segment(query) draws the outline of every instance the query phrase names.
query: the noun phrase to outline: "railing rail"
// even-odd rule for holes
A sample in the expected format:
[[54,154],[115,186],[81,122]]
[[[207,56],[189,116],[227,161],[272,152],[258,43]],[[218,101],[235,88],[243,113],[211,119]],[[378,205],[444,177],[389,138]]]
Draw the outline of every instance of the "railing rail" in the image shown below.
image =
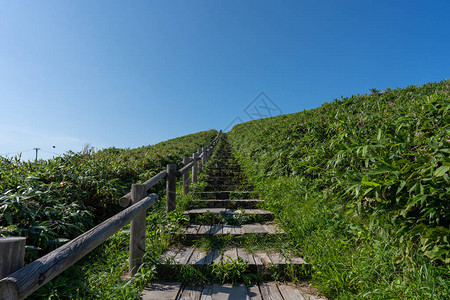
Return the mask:
[[188,193],[190,181],[189,172],[192,168],[192,181],[196,182],[198,167],[206,163],[218,141],[223,131],[219,131],[218,135],[209,145],[194,153],[192,159],[185,157],[183,161],[184,167],[177,171],[174,164],[167,165],[167,169],[160,172],[142,184],[133,184],[130,192],[119,199],[119,204],[124,207],[132,205],[60,247],[0,280],[0,299],[23,299],[68,268],[126,225],[131,222],[130,235],[130,244],[129,275],[133,276],[141,264],[145,250],[145,213],[157,200],[157,194],[146,195],[148,190],[166,177],[166,211],[170,212],[176,208],[176,177],[183,175],[183,194]]

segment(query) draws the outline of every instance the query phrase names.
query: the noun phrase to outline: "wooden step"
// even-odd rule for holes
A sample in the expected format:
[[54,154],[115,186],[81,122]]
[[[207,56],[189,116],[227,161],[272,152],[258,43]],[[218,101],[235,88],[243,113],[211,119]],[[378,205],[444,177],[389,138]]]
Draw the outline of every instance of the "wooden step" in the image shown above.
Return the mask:
[[193,194],[203,199],[209,199],[213,198],[218,199],[241,199],[248,198],[248,195],[253,192],[251,191],[250,191],[228,190],[221,190],[217,191],[193,191]]
[[272,266],[276,266],[279,269],[283,269],[290,265],[294,267],[304,267],[308,265],[302,258],[293,256],[287,257],[277,252],[256,251],[251,253],[242,248],[230,248],[222,253],[218,250],[208,252],[194,247],[183,247],[179,249],[169,249],[160,257],[158,261],[160,269],[164,270],[164,266],[174,266],[191,265],[197,268],[207,267],[213,264],[226,263],[231,263],[235,261],[240,257],[246,264],[251,271],[266,274],[273,271]]
[[180,232],[189,240],[197,239],[210,235],[219,235],[217,236],[226,235],[235,236],[255,233],[258,234],[283,234],[285,233],[278,225],[274,224],[255,224],[231,225],[191,225]]
[[235,300],[272,300],[276,299],[283,300],[326,300],[327,298],[318,295],[318,291],[310,286],[306,283],[302,283],[297,285],[272,282],[262,282],[253,284],[248,287],[241,283],[236,285],[226,284],[198,285],[197,286],[183,285],[178,282],[164,282],[160,281],[152,283],[144,289],[141,295],[141,300],[174,300],[226,300],[230,299]]
[[228,208],[255,208],[260,204],[264,202],[264,200],[258,199],[209,199],[203,200],[199,199],[201,200],[194,200],[192,204],[194,206],[197,208],[204,208],[208,207],[215,208],[223,207]]
[[182,213],[189,216],[191,220],[195,220],[196,217],[209,213],[218,216],[230,216],[243,215],[250,216],[252,219],[264,221],[270,221],[274,219],[274,215],[269,211],[261,209],[240,209],[218,208],[200,208],[188,210]]

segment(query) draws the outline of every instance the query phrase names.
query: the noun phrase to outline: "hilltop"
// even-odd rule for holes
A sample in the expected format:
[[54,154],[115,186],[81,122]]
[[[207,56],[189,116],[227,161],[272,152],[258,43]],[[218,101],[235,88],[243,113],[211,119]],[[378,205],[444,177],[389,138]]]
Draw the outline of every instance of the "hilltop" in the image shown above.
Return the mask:
[[422,299],[445,298],[449,295],[449,258],[450,190],[449,180],[450,158],[450,82],[446,80],[438,83],[429,83],[419,87],[411,86],[401,89],[372,90],[371,94],[359,95],[335,100],[317,108],[292,114],[257,120],[237,125],[229,133],[231,145],[250,182],[268,203],[267,207],[275,211],[285,230],[289,231],[293,243],[314,266],[313,281],[328,297],[418,298]]

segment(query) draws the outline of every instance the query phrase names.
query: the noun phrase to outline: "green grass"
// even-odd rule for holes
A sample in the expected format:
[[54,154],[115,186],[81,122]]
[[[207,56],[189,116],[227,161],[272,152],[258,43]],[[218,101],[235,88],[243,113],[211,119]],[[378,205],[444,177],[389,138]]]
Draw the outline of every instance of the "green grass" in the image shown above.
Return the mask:
[[379,91],[334,101],[312,110],[239,124],[228,135],[234,152],[250,181],[266,204],[267,208],[273,211],[291,240],[291,247],[300,253],[313,266],[312,281],[327,297],[339,299],[358,298],[391,299],[445,299],[450,297],[449,242],[450,207],[449,160],[450,146],[450,85],[447,80],[418,87],[413,86],[403,89]]

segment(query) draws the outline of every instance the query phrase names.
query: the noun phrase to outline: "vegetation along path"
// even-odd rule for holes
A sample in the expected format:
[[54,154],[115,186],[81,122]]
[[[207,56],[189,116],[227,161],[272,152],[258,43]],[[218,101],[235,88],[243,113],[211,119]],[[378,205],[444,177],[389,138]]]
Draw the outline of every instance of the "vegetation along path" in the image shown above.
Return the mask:
[[204,168],[199,181],[193,188],[188,208],[183,214],[186,225],[181,231],[175,243],[159,258],[158,265],[159,278],[166,280],[153,283],[142,292],[142,299],[324,299],[317,296],[317,292],[302,281],[308,276],[309,268],[305,261],[290,251],[284,232],[274,221],[274,217],[271,212],[260,208],[264,201],[256,197],[233,156],[226,135],[223,135],[212,159]]

